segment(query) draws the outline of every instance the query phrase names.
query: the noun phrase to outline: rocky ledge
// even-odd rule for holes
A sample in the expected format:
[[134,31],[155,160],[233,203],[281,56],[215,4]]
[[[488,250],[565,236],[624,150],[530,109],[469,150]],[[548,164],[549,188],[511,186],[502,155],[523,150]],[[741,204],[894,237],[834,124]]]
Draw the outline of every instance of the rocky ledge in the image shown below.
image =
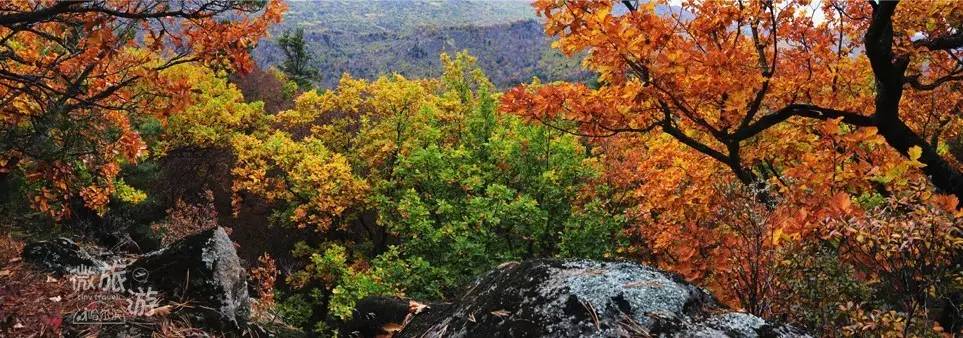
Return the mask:
[[246,273],[241,265],[233,243],[223,228],[218,227],[185,238],[165,248],[137,257],[121,257],[108,255],[94,255],[65,238],[28,244],[22,254],[23,260],[42,270],[61,276],[65,275],[74,281],[86,281],[78,292],[91,295],[99,293],[106,298],[113,299],[117,296],[126,301],[130,296],[145,295],[155,300],[141,299],[144,304],[128,303],[127,311],[139,307],[149,311],[134,312],[142,318],[128,318],[129,312],[117,317],[124,320],[117,323],[113,316],[105,325],[103,306],[111,310],[124,309],[114,304],[91,303],[99,308],[84,308],[64,316],[63,336],[70,337],[148,337],[156,335],[157,328],[150,319],[155,310],[162,309],[171,316],[226,336],[251,335],[256,328],[248,325],[250,300],[247,289]]
[[[397,327],[395,337],[809,337],[805,333],[791,326],[768,322],[750,314],[731,311],[722,306],[705,290],[688,283],[679,277],[647,266],[624,262],[603,262],[584,260],[557,260],[541,259],[515,263],[506,263],[478,279],[463,296],[451,303],[431,304],[426,308],[407,306],[413,302],[399,300],[399,306],[387,306],[384,299],[361,301],[349,325],[341,332],[360,337],[389,333]],[[390,311],[409,311],[408,315],[398,315]],[[390,323],[403,318],[402,323]]]

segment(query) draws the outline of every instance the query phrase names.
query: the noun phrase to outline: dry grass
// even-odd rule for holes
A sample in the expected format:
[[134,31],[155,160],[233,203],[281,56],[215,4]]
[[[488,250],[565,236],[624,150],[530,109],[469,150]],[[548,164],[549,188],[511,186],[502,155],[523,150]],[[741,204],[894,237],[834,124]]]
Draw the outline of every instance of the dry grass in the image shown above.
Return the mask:
[[15,239],[8,235],[3,235],[0,239],[0,284],[0,336],[33,337],[59,337],[64,313],[85,306],[79,302],[68,281],[64,279],[58,279],[37,271],[23,263],[19,257],[23,247],[23,242]]
[[[8,235],[0,235],[0,316],[0,337],[60,337],[69,324],[65,322],[65,316],[85,309],[110,310],[115,313],[125,314],[127,305],[126,298],[119,294],[111,294],[94,290],[84,291],[75,291],[71,282],[69,276],[58,278],[34,268],[19,259],[24,243]],[[137,325],[147,329],[156,337],[194,337],[211,335],[184,322],[160,314],[153,317],[140,317],[135,320],[142,323]],[[89,324],[74,325],[71,331],[72,335],[83,337],[96,337],[102,331],[120,328]]]

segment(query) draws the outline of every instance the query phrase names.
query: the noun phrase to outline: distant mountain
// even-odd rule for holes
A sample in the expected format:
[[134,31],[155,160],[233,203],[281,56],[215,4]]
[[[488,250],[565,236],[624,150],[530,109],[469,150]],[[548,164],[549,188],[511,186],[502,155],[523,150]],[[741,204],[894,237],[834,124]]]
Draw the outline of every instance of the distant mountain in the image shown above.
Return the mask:
[[370,1],[348,0],[315,0],[313,1],[288,1],[289,9],[285,16],[287,24],[295,24],[303,27],[307,30],[319,32],[339,30],[352,33],[405,32],[423,27],[439,27],[473,25],[483,26],[506,23],[535,18],[535,12],[528,1],[489,0],[378,0]]
[[[478,58],[480,66],[498,87],[503,88],[530,81],[534,75],[544,80],[563,80],[578,81],[590,78],[590,74],[579,67],[580,59],[566,58],[550,47],[551,38],[546,36],[529,3],[523,1],[454,0],[396,1],[313,1],[291,2],[283,23],[272,30],[275,37],[286,29],[300,27],[305,30],[305,39],[316,58],[321,76],[319,86],[330,87],[336,85],[342,73],[349,73],[356,77],[373,78],[381,74],[396,72],[408,77],[437,76],[440,72],[438,55],[443,52],[453,53],[465,49]],[[254,52],[255,58],[262,67],[281,63],[282,53],[271,38],[260,44]]]

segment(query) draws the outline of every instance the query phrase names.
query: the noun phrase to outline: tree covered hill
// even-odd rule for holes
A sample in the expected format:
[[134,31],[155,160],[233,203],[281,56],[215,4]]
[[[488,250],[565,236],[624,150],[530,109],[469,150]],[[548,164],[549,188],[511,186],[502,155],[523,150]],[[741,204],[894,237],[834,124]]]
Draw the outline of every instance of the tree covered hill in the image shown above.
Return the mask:
[[427,26],[438,26],[491,25],[535,18],[535,13],[528,1],[520,0],[382,0],[368,1],[346,0],[288,0],[288,12],[285,15],[286,26],[299,25],[310,31],[342,31],[358,33],[389,32],[409,31]]
[[[388,72],[397,72],[407,77],[421,78],[439,75],[439,53],[467,50],[478,58],[479,64],[491,78],[495,85],[501,88],[528,81],[534,76],[547,80],[561,80],[580,81],[588,79],[591,74],[579,68],[579,59],[565,58],[556,50],[551,48],[551,39],[545,35],[528,1],[497,1],[451,0],[447,1],[291,1],[283,23],[272,29],[273,35],[278,36],[287,29],[302,28],[308,48],[313,55],[319,74],[318,85],[328,88],[333,87],[344,72],[358,77],[371,79]],[[275,40],[269,39],[261,42],[253,54],[262,67],[281,64],[283,55]]]

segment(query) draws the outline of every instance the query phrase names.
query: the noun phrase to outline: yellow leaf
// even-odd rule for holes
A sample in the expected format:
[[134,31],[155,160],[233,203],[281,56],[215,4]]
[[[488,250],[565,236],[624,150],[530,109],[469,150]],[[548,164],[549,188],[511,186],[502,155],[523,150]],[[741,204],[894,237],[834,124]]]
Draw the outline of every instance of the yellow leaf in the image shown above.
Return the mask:
[[925,164],[918,161],[921,156],[922,149],[918,146],[912,146],[908,151],[909,160],[907,164],[911,167],[918,168],[922,168],[926,166]]
[[917,146],[914,146],[909,148],[908,153],[909,159],[913,161],[917,161],[921,156],[922,151],[921,147]]
[[604,22],[605,19],[608,14],[608,11],[604,10],[599,10],[595,13],[597,22]]

